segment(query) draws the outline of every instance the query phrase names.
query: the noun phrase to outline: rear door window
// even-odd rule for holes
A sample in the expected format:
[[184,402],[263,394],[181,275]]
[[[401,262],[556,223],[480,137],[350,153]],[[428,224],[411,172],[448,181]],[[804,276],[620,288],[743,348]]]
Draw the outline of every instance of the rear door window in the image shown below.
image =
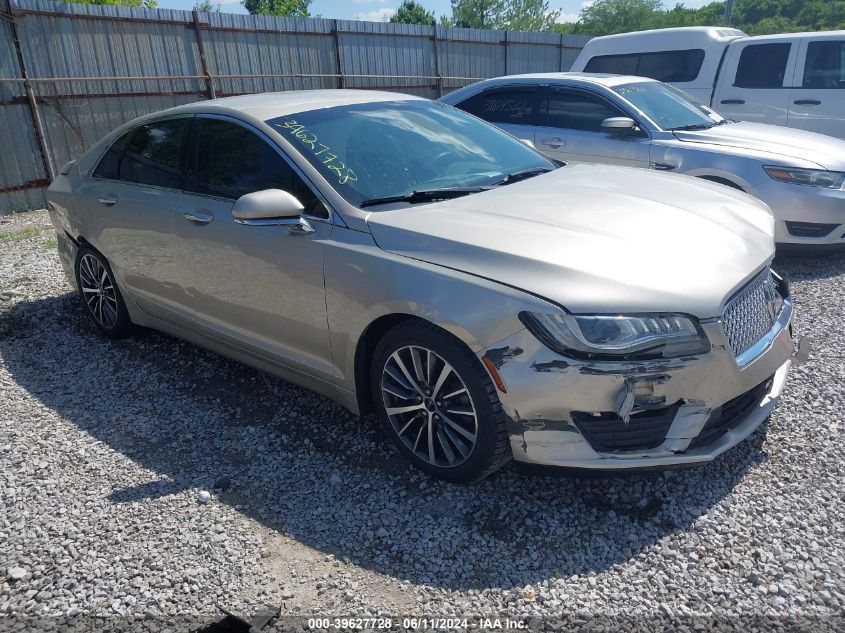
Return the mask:
[[536,125],[536,113],[539,90],[534,87],[515,87],[513,88],[491,89],[475,95],[456,105],[461,109],[489,122],[522,125]]
[[740,88],[763,89],[781,88],[783,85],[790,53],[791,43],[781,43],[755,44],[745,46],[740,55],[735,79],[733,85]]
[[123,181],[168,188],[181,189],[184,184],[182,169],[182,159],[191,118],[178,118],[149,123],[137,128],[126,148],[119,163],[118,178]]
[[108,149],[93,172],[93,177],[98,178],[111,179],[115,180],[119,178],[119,172],[120,164],[127,145],[135,132],[134,128],[120,137]]
[[689,49],[687,50],[678,50],[597,56],[590,59],[585,68],[585,72],[642,76],[665,82],[691,82],[697,78],[703,64],[705,53],[703,49]]
[[809,89],[840,89],[845,88],[845,41],[815,41],[808,44],[802,87]]

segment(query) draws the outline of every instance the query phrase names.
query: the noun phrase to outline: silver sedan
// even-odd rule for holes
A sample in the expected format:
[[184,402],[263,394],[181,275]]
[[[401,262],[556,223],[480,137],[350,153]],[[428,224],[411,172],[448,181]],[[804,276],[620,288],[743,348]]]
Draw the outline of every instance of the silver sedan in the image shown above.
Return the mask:
[[498,125],[551,156],[562,160],[624,165],[685,174],[717,182],[749,193],[768,204],[777,219],[775,240],[793,250],[820,251],[845,247],[845,141],[801,130],[763,124],[732,121],[674,87],[653,80],[637,77],[576,73],[553,73],[509,76],[479,82],[444,96],[442,100]]
[[500,130],[447,105],[402,95],[364,91],[320,91],[246,96],[197,103],[146,116],[121,127],[64,169],[47,193],[62,262],[94,324],[108,337],[126,336],[134,325],[159,329],[283,377],[332,398],[357,415],[374,410],[398,449],[427,473],[456,482],[487,476],[510,460],[587,468],[623,468],[709,461],[746,437],[770,414],[784,385],[794,349],[790,328],[792,304],[787,284],[772,271],[774,221],[767,207],[749,195],[700,180],[605,166],[561,166]]

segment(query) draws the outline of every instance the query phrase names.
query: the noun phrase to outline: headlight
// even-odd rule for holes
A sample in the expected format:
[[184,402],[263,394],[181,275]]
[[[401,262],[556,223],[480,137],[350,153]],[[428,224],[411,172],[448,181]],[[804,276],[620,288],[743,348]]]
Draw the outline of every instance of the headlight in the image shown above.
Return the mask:
[[823,170],[793,168],[769,166],[764,166],[764,169],[770,177],[776,180],[789,183],[835,189],[841,188],[845,179],[845,173]]
[[560,313],[545,314],[541,313],[521,312],[519,316],[524,325],[544,344],[557,353],[587,359],[609,359],[613,360],[665,358],[704,353],[711,349],[707,339],[694,319],[678,314],[658,314],[629,316],[579,315]]

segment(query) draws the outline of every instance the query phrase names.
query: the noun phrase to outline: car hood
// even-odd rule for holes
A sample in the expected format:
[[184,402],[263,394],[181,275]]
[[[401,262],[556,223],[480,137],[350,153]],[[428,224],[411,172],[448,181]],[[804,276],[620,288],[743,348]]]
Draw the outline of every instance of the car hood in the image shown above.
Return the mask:
[[578,313],[650,312],[683,312],[704,318],[720,315],[725,299],[774,257],[774,221],[767,206],[744,193],[698,179],[621,167],[575,164],[524,181],[453,200],[372,212],[366,220],[380,249],[472,274],[521,289]]
[[673,134],[677,139],[687,142],[708,144],[769,153],[775,158],[779,156],[787,157],[811,163],[830,170],[845,170],[845,141],[813,132],[773,125],[745,122],[737,122],[718,126],[706,130],[678,131]]

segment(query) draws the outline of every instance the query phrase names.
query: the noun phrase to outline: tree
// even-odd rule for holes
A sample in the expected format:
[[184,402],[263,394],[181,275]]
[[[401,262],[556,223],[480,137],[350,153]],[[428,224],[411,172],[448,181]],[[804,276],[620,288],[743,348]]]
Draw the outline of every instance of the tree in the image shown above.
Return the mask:
[[[698,25],[723,26],[725,7],[724,1],[717,1],[695,9],[679,4],[665,11],[659,0],[596,0],[593,4],[583,8],[576,23],[554,25],[554,30],[566,33],[572,32],[598,36],[603,35],[649,29]],[[736,0],[731,25],[752,35],[801,31],[834,30],[845,29],[845,0]]]
[[309,17],[309,7],[311,0],[242,0],[242,4],[247,10],[251,14],[282,16]]
[[452,17],[449,25],[457,27],[487,29],[500,28],[506,9],[506,0],[451,0],[452,10]]
[[220,12],[221,4],[214,5],[211,0],[196,0],[193,6],[193,10],[199,12]]
[[553,29],[557,20],[561,14],[561,10],[550,10],[548,0],[452,0],[452,18],[441,17],[441,25],[471,28],[490,29],[536,31]]
[[403,0],[396,12],[389,20],[392,23],[414,24],[427,25],[433,25],[436,23],[434,13],[425,9],[422,5],[414,0]]
[[561,10],[549,10],[549,2],[545,0],[510,0],[505,11],[503,24],[499,27],[507,30],[526,31],[542,31],[551,30],[561,14]]
[[156,0],[72,0],[74,3],[87,4],[107,5],[116,6],[118,5],[123,6],[149,8],[155,8],[157,5]]
[[596,0],[591,4],[585,7],[581,11],[578,23],[578,32],[594,35],[603,35],[627,32],[651,28],[656,13],[662,10],[661,0]]

